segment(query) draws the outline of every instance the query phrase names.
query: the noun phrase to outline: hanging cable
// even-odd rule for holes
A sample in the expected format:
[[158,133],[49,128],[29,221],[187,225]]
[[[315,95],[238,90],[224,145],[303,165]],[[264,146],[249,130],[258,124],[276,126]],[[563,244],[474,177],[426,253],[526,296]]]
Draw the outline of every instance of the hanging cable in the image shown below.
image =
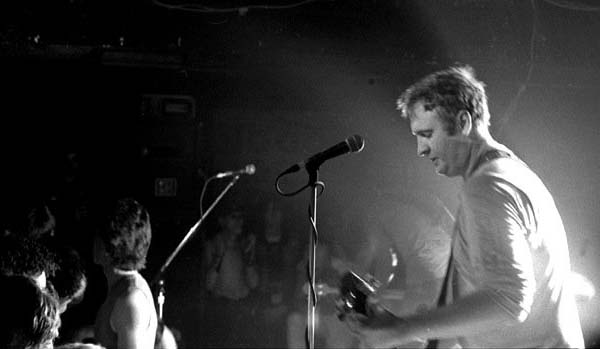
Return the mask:
[[207,187],[210,181],[214,180],[215,179],[214,175],[213,177],[208,178],[204,183],[201,193],[199,201],[199,212],[201,217],[202,217],[204,213],[203,210],[203,201]]
[[199,13],[245,13],[251,10],[278,10],[289,9],[298,7],[323,0],[305,0],[285,5],[250,5],[234,7],[214,7],[191,3],[177,4],[170,4],[157,0],[153,0],[153,4],[157,6],[173,10],[178,10]]
[[510,102],[501,119],[501,124],[498,130],[498,134],[501,134],[504,128],[508,123],[509,120],[514,114],[518,105],[519,100],[526,90],[529,83],[530,83],[534,67],[535,59],[535,44],[538,34],[538,12],[536,7],[535,0],[531,0],[532,14],[532,28],[530,38],[529,48],[528,69],[525,80],[521,83],[516,94]]
[[561,0],[541,0],[552,5],[562,8],[570,10],[578,11],[582,11],[593,12],[600,11],[600,6],[592,6],[573,1]]
[[[281,189],[280,184],[280,179],[284,176],[289,174],[286,173],[281,173],[276,179],[275,184],[276,190],[280,195],[285,196],[294,196],[308,188],[312,185],[311,183],[307,183],[307,184],[294,191],[290,192],[285,192]],[[319,194],[318,192],[318,197],[320,197],[324,191],[325,187],[324,183],[320,181],[317,181],[314,185],[320,189]]]

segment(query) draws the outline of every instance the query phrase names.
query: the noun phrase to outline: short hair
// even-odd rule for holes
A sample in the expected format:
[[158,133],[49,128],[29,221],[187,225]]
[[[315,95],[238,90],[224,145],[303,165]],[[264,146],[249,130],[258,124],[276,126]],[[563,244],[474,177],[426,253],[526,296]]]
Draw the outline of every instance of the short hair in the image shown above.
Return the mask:
[[27,218],[27,222],[26,233],[32,238],[41,238],[49,236],[47,235],[52,235],[56,225],[55,219],[50,210],[48,206],[44,204],[40,204],[33,207],[29,210]]
[[75,301],[82,298],[87,286],[87,279],[82,261],[77,251],[71,248],[63,246],[58,246],[53,249],[57,268],[54,274],[49,280],[57,295],[60,302],[69,301]]
[[31,278],[14,275],[12,276],[1,276],[0,298],[4,303],[4,315],[0,317],[0,346],[4,348],[51,348],[54,340],[58,335],[58,330],[61,324],[57,300],[51,295],[40,289]]
[[10,208],[9,218],[5,223],[5,229],[12,234],[36,239],[45,238],[54,234],[54,230],[56,226],[56,220],[49,207],[43,199],[31,199],[23,203],[17,202],[14,206]]
[[147,252],[149,248],[151,240],[151,229],[149,213],[142,205],[132,198],[125,198],[117,201],[111,209],[106,217],[102,228],[99,232],[99,236],[103,243],[113,266],[120,269],[129,270],[139,270],[145,267]]
[[431,74],[423,78],[405,90],[397,100],[397,106],[401,113],[402,118],[409,119],[412,109],[417,102],[422,102],[426,111],[430,111],[439,108],[442,112],[438,113],[447,131],[453,133],[456,128],[457,113],[462,110],[468,111],[472,116],[474,124],[481,123],[487,127],[490,119],[484,83],[476,79],[474,69],[468,65],[451,67]]
[[28,238],[8,235],[0,238],[0,274],[7,275],[20,275],[33,277],[45,271],[48,277],[54,274],[56,267],[53,256],[49,249],[37,241]]

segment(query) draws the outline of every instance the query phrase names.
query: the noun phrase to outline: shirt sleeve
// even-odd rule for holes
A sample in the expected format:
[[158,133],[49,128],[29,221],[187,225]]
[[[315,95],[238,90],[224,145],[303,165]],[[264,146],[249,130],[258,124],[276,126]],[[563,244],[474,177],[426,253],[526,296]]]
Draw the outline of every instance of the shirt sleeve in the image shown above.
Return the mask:
[[505,181],[489,176],[482,175],[472,179],[465,187],[463,207],[466,219],[466,228],[462,235],[463,241],[477,275],[478,288],[486,290],[495,303],[517,320],[524,321],[530,312],[536,288],[534,261],[528,238],[534,225],[533,212],[531,205],[526,195],[513,185]]

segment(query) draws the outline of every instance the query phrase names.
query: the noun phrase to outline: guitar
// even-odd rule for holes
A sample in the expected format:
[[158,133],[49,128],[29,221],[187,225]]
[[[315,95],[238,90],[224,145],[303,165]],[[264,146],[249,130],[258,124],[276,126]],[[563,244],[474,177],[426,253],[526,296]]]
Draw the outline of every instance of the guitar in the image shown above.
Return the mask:
[[367,315],[367,298],[372,294],[381,286],[381,283],[372,276],[366,273],[365,278],[350,270],[343,275],[339,287],[339,312],[338,317],[341,321],[348,314],[354,312]]
[[[338,317],[342,320],[345,315],[353,312],[357,312],[366,315],[366,303],[369,296],[373,293],[381,286],[380,282],[369,274],[362,277],[356,272],[350,270],[344,273],[339,283],[336,287],[330,285],[322,282],[315,284],[315,291],[318,296],[335,296],[337,307],[339,312]],[[305,295],[308,291],[308,284],[304,284],[303,292]]]

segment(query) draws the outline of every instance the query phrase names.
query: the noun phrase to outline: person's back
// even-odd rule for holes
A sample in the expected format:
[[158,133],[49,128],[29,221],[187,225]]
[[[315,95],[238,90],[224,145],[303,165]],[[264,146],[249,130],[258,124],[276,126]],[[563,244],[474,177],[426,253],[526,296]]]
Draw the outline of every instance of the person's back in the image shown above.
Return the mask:
[[[94,331],[96,340],[104,346],[108,348],[115,348],[119,347],[118,338],[119,324],[123,322],[123,318],[128,316],[124,312],[125,308],[133,306],[137,308],[136,312],[139,316],[139,322],[135,324],[122,324],[131,328],[135,327],[135,337],[139,340],[135,345],[140,348],[153,348],[157,324],[157,319],[152,296],[150,289],[145,279],[137,273],[123,276],[109,291],[106,299],[97,314]],[[127,305],[127,303],[131,303],[131,298],[135,298],[134,303]]]
[[[518,318],[520,322],[501,327],[492,332],[462,339],[464,347],[583,347],[583,338],[574,298],[568,284],[570,264],[565,232],[561,218],[550,193],[535,173],[517,159],[501,158],[481,166],[465,183],[462,199],[463,209],[468,212],[486,211],[490,218],[486,229],[494,229],[495,217],[505,217],[499,210],[509,210],[515,221],[523,226],[515,231],[525,231],[525,236],[497,234],[485,238],[498,239],[511,239],[515,249],[524,255],[530,255],[533,261],[534,270],[512,266],[508,269],[502,269],[502,262],[495,259],[502,258],[502,251],[495,251],[488,248],[479,255],[472,245],[469,250],[462,245],[464,241],[472,241],[468,236],[458,239],[453,249],[457,270],[460,276],[457,282],[457,296],[461,297],[484,285],[497,288],[495,299],[507,312]],[[512,273],[521,273],[522,278],[536,281],[525,284],[524,289],[515,290],[515,286],[506,282]],[[459,215],[459,233],[479,231],[466,215]],[[483,275],[491,275],[507,275],[507,277],[488,281]],[[503,244],[492,243],[485,246],[503,246]]]
[[94,251],[94,258],[96,263],[102,266],[108,283],[108,293],[105,301],[99,310],[96,317],[94,334],[97,342],[108,349],[117,348],[153,348],[156,336],[157,322],[157,316],[150,287],[138,271],[144,267],[147,251],[150,245],[151,235],[149,213],[138,203],[130,198],[119,201],[107,217],[107,221],[95,240]]

